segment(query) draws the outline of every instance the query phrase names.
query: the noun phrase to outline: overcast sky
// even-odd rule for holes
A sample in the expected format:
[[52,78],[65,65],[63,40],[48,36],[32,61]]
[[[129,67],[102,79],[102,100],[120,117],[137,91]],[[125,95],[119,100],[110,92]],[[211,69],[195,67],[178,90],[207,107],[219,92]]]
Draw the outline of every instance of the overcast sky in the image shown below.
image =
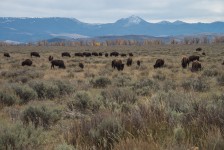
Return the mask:
[[132,15],[138,16],[149,22],[158,22],[164,20],[170,21],[181,20],[187,22],[203,22],[224,21],[224,0],[0,0],[0,17],[68,17],[75,18],[81,21],[91,23],[105,23],[114,22],[119,19],[128,17]]

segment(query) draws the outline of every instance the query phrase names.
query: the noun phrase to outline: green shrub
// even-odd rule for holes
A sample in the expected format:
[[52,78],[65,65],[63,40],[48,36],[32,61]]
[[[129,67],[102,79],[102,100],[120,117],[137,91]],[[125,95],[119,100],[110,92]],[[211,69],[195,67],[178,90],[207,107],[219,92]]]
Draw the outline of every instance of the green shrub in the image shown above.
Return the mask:
[[116,119],[118,118],[111,117],[107,117],[109,118],[104,118],[99,124],[96,129],[92,129],[90,132],[90,135],[93,140],[96,141],[96,146],[103,149],[111,149],[113,148],[115,143],[118,142],[121,137],[123,133],[123,128],[122,128],[120,120]]
[[204,92],[209,90],[210,88],[210,87],[206,80],[204,79],[206,78],[199,78],[197,79],[190,79],[184,80],[181,86],[186,90],[190,90],[191,89],[197,92]]
[[22,104],[29,102],[29,101],[37,99],[37,95],[36,91],[35,91],[30,87],[27,85],[17,84],[13,84],[12,87],[17,95],[20,97],[21,103],[24,103]]
[[124,75],[120,75],[122,76],[119,76],[115,78],[114,79],[115,85],[119,87],[123,87],[126,86],[131,85],[131,81],[132,81],[130,76]]
[[72,93],[73,93],[75,88],[74,89],[74,85],[72,85],[69,81],[63,80],[57,80],[53,82],[58,86],[60,94],[61,95],[68,95]]
[[203,71],[202,75],[204,76],[211,77],[219,75],[219,71],[216,69],[207,69]]
[[60,90],[57,85],[51,82],[47,81],[33,81],[29,83],[30,87],[31,87],[37,92],[38,98],[42,99],[40,98],[52,99],[60,96]]
[[9,106],[13,105],[19,101],[19,99],[14,93],[12,90],[0,90],[0,104],[4,106],[5,104],[5,106]]
[[24,128],[22,124],[18,123],[12,125],[8,125],[1,123],[0,134],[0,149],[3,150],[3,149],[8,150],[14,149],[18,150],[27,149],[34,149],[32,150],[44,149],[45,144],[47,143],[48,139],[46,135],[41,128],[35,129],[31,126],[28,126]]
[[133,90],[129,88],[113,88],[111,89],[107,89],[102,91],[101,94],[103,98],[104,102],[104,105],[107,106],[109,102],[109,105],[114,102],[119,103],[117,104],[128,103],[135,103],[137,100],[137,96],[135,92],[133,92]]
[[65,143],[61,144],[60,144],[54,149],[57,150],[75,150],[75,148],[71,145],[69,145]]
[[80,91],[78,92],[77,92],[75,96],[67,103],[67,106],[70,111],[78,110],[83,112],[87,112],[85,111],[89,110],[93,112],[95,112],[99,110],[101,103],[97,100],[93,101],[93,100],[89,93],[88,92]]
[[90,82],[93,86],[95,88],[104,88],[111,84],[111,80],[109,78],[105,77],[98,77],[96,78],[91,80]]
[[218,85],[223,86],[224,86],[224,74],[219,75],[216,79],[218,84]]
[[146,96],[151,94],[151,92],[153,92],[159,89],[159,87],[158,83],[157,83],[154,81],[150,79],[146,79],[145,78],[141,79],[135,83],[133,85],[133,91],[134,91],[139,95]]
[[45,128],[49,128],[50,126],[55,124],[61,117],[61,113],[58,109],[54,109],[48,108],[44,106],[38,107],[33,107],[31,106],[24,110],[22,118],[23,123],[27,125],[30,123],[32,123],[35,127],[36,129],[39,126],[41,126]]

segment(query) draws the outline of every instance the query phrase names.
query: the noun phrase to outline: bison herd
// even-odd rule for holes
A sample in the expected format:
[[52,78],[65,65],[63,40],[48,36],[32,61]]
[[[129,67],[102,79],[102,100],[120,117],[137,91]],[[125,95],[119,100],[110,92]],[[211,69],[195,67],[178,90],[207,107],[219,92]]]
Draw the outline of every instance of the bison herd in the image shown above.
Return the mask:
[[[201,57],[194,55],[188,57],[184,56],[181,61],[181,65],[184,69],[188,67],[191,62],[192,62],[192,64],[191,71],[193,72],[198,71],[202,69],[202,66],[198,59]],[[111,54],[105,53],[104,54],[105,57],[111,56],[118,57],[118,56],[125,57],[129,56],[129,58],[127,60],[126,64],[128,67],[132,65],[133,63],[132,57],[134,56],[133,53],[127,53],[129,54],[114,52],[109,53]],[[48,59],[51,63],[51,68],[54,68],[54,66],[65,69],[66,68],[65,64],[63,60],[54,60],[53,56],[49,56]],[[119,59],[114,59],[111,64],[112,66],[112,68],[119,70],[117,71],[121,71],[124,69],[124,65],[126,65]],[[78,52],[80,53],[75,53],[74,56],[79,57],[101,56],[103,56],[103,54],[102,52],[96,53],[98,52],[91,52],[93,53],[87,52],[82,52],[84,53]],[[156,68],[160,68],[164,66],[165,62],[163,59],[157,59],[153,67],[156,69]],[[22,62],[22,66],[30,66],[32,65],[32,61],[33,60],[27,59]],[[63,57],[71,57],[70,53],[68,52],[64,52],[60,54]],[[35,56],[36,57],[40,57],[40,54],[37,52],[31,52],[30,55],[31,57]],[[84,68],[84,64],[83,63],[79,63],[79,67],[83,69]],[[6,57],[10,57],[10,54],[5,52],[4,55]],[[137,60],[137,66],[140,66],[141,62],[140,60]],[[200,51],[202,50],[201,48],[197,48],[196,51]],[[204,51],[201,55],[205,55]],[[224,65],[224,62],[221,64]]]

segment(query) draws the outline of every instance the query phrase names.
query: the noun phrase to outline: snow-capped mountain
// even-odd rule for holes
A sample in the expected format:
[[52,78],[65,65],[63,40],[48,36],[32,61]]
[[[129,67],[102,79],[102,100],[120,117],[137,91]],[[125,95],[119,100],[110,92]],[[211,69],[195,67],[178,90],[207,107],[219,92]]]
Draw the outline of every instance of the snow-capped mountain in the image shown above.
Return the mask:
[[4,17],[0,18],[0,41],[4,41],[9,40],[9,41],[28,42],[35,42],[39,40],[49,39],[54,38],[69,38],[73,39],[80,38],[90,38],[100,36],[105,36],[112,35],[116,36],[127,35],[140,35],[155,36],[160,37],[163,35],[171,36],[180,35],[185,35],[205,33],[224,33],[224,22],[202,23],[186,23],[178,20],[174,22],[163,21],[158,23],[152,23],[148,22],[141,18],[133,15],[127,18],[120,19],[113,23],[99,24],[95,24],[85,23],[78,20],[74,18],[61,18],[57,17],[47,18],[16,18]]

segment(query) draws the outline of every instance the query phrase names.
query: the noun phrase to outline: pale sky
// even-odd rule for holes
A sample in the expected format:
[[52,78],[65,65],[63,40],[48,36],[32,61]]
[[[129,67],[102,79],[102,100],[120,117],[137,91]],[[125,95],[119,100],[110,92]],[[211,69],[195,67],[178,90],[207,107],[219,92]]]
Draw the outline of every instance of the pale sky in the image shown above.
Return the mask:
[[138,16],[149,22],[157,22],[165,20],[168,21],[172,21],[179,20],[191,23],[194,22],[205,22],[224,21],[224,0],[0,0],[0,17],[60,17],[75,18],[83,22],[92,23],[107,23],[114,22],[121,18],[126,18],[132,15]]

